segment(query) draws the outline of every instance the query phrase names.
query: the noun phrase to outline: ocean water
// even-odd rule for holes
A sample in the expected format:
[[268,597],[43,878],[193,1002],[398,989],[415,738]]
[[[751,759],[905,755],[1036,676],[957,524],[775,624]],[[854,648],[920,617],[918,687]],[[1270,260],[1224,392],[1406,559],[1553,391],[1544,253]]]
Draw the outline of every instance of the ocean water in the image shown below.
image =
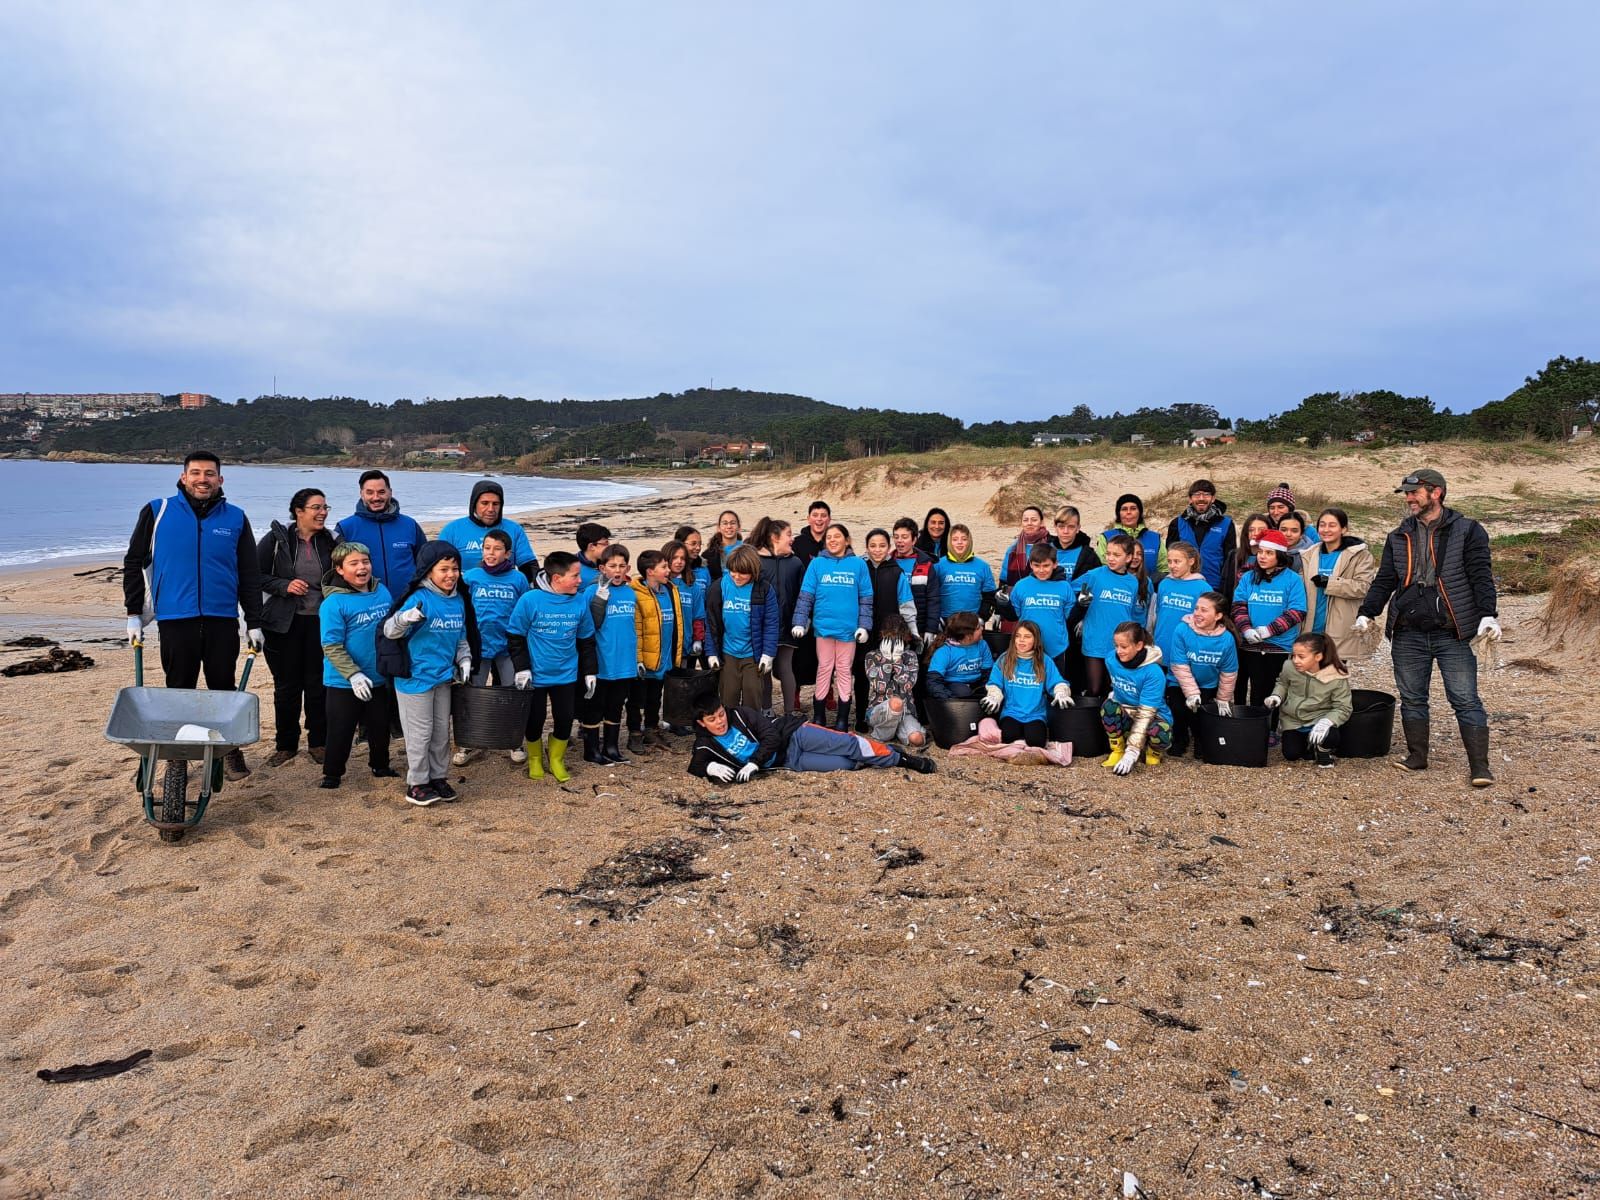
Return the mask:
[[[121,558],[142,505],[156,497],[174,494],[180,468],[172,464],[87,464],[0,459],[0,567],[17,567],[77,558]],[[224,492],[229,501],[245,509],[258,536],[276,519],[287,521],[289,496],[303,487],[317,487],[326,493],[331,509],[329,527],[356,509],[360,469],[314,467],[224,465]],[[507,513],[582,506],[649,494],[650,488],[602,481],[495,475],[505,492]],[[387,470],[402,511],[425,523],[465,516],[471,487],[483,475],[451,472]]]

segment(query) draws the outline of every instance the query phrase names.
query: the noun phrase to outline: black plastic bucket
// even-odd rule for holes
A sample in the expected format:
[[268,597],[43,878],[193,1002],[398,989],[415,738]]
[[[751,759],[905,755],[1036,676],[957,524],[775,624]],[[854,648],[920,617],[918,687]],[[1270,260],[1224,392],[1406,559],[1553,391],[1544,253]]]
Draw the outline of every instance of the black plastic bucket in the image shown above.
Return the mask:
[[1387,756],[1391,749],[1396,699],[1393,695],[1380,691],[1359,689],[1352,692],[1353,714],[1340,732],[1339,756],[1354,758],[1375,758]]
[[1075,760],[1109,753],[1109,741],[1100,719],[1100,698],[1086,696],[1080,705],[1064,709],[1050,705],[1047,710],[1048,737],[1051,741],[1072,743]]
[[976,735],[978,724],[983,714],[978,700],[969,698],[941,699],[930,697],[926,701],[930,734],[934,743],[943,749],[947,749]]
[[1218,716],[1214,702],[1208,701],[1200,706],[1193,717],[1193,732],[1196,752],[1202,761],[1212,765],[1258,768],[1267,766],[1268,756],[1269,712],[1265,707],[1233,704],[1229,717]]
[[713,693],[717,690],[718,673],[709,669],[687,668],[673,668],[664,675],[663,702],[663,717],[668,724],[679,726],[694,726],[693,707],[695,700],[701,696]]
[[460,748],[503,750],[516,749],[523,745],[525,728],[532,697],[530,693],[513,688],[464,685],[452,688],[453,741]]
[[997,661],[1006,653],[1010,643],[1010,635],[997,629],[984,629],[983,637],[993,657]]

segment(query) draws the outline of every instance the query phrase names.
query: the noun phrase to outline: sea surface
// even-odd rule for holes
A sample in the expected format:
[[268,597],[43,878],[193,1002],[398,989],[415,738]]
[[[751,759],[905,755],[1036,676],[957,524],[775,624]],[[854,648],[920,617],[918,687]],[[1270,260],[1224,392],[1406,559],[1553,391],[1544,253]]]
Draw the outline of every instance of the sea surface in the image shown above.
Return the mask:
[[[87,464],[25,460],[0,460],[0,568],[47,564],[60,560],[121,558],[142,505],[157,497],[175,494],[180,468],[173,464]],[[317,487],[329,497],[331,526],[356,509],[360,468],[224,465],[224,491],[227,499],[245,510],[258,537],[277,519],[288,522],[288,499],[300,488]],[[556,479],[534,476],[492,475],[504,487],[507,513],[580,506],[649,494],[653,489],[604,481]],[[487,476],[474,473],[387,470],[402,511],[425,523],[465,516],[472,483]]]

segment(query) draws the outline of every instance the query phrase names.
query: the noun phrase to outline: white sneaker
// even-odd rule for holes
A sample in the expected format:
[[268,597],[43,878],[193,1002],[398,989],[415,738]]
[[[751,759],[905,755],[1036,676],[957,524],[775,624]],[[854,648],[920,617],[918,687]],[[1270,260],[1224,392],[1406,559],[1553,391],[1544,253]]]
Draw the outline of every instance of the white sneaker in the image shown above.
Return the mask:
[[520,747],[510,751],[510,761],[515,764],[521,765],[527,762],[528,756],[525,748]]
[[476,756],[476,751],[469,749],[458,749],[453,755],[451,761],[454,766],[459,767],[467,765]]

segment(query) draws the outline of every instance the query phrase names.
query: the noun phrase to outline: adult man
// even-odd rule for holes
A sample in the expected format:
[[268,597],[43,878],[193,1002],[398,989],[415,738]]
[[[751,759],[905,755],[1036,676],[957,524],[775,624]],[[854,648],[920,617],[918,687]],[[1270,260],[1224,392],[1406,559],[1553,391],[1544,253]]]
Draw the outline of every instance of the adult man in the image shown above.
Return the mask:
[[782,767],[801,772],[821,772],[902,766],[926,775],[937,769],[931,758],[910,754],[864,736],[824,728],[793,714],[773,719],[754,707],[739,706],[729,711],[714,693],[697,698],[692,709],[697,727],[688,772],[721,783],[746,783],[763,771]]
[[359,479],[359,500],[355,512],[338,523],[337,531],[341,540],[360,542],[370,549],[373,575],[394,595],[399,595],[409,584],[415,569],[416,555],[427,540],[420,526],[414,519],[401,513],[387,476],[383,471],[374,469],[364,472]]
[[472,488],[467,516],[455,520],[445,525],[439,534],[439,539],[450,543],[460,551],[463,574],[481,566],[484,537],[488,532],[497,530],[506,534],[512,541],[511,562],[531,583],[538,569],[538,559],[521,523],[503,518],[504,494],[500,484],[492,480],[479,480]]
[[1200,571],[1213,588],[1231,596],[1233,586],[1234,562],[1237,545],[1237,531],[1231,518],[1227,516],[1227,504],[1216,499],[1216,486],[1209,479],[1196,479],[1189,488],[1189,505],[1183,513],[1169,522],[1164,543],[1169,546],[1184,540],[1199,550]]
[[793,539],[792,550],[803,566],[808,565],[813,558],[823,551],[826,531],[831,519],[831,506],[821,498],[812,501],[808,509],[807,524]]
[[[139,646],[146,624],[159,622],[160,659],[167,687],[195,689],[203,670],[208,689],[233,690],[238,649],[238,616],[242,610],[252,651],[263,648],[261,587],[255,540],[246,514],[225,500],[219,457],[208,451],[193,451],[186,457],[175,495],[150,501],[141,510],[124,559],[124,589],[128,642]],[[226,754],[224,768],[229,779],[241,779],[250,773],[240,748]]]
[[1437,663],[1448,700],[1454,710],[1469,763],[1470,784],[1481,788],[1494,782],[1488,763],[1489,732],[1486,713],[1478,695],[1473,638],[1501,639],[1488,536],[1482,525],[1444,506],[1446,480],[1437,470],[1425,469],[1409,473],[1394,491],[1404,494],[1409,514],[1387,538],[1378,570],[1355,619],[1354,630],[1362,633],[1388,603],[1386,631],[1392,642],[1392,657],[1408,754],[1394,765],[1409,772],[1428,767],[1429,715],[1428,699],[1433,665]]

